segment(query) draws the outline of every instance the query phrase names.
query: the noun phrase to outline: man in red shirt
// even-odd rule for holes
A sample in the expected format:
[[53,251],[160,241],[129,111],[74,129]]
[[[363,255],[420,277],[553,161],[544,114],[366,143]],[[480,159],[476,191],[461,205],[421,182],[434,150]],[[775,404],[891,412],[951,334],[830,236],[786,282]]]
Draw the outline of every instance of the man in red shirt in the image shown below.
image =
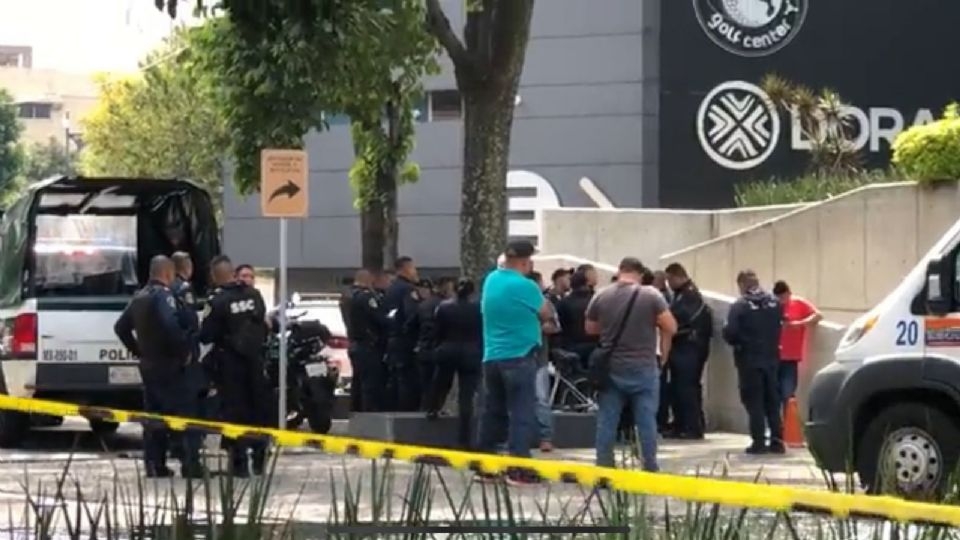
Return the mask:
[[776,282],[773,289],[774,295],[780,300],[784,313],[784,323],[781,330],[780,351],[780,361],[778,371],[779,388],[784,407],[790,398],[794,397],[798,383],[798,365],[806,356],[809,331],[822,319],[822,315],[810,302],[800,297],[793,295],[788,284],[782,280]]

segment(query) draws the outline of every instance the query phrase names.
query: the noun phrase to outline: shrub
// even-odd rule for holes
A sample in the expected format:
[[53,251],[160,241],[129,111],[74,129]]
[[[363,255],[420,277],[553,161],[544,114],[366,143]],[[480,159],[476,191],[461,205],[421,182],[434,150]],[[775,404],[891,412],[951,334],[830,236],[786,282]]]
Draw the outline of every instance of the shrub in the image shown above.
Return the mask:
[[928,124],[914,126],[900,133],[892,145],[893,151],[892,163],[908,178],[923,183],[952,180],[960,180],[960,107],[955,103],[946,108],[943,118]]
[[735,185],[735,202],[738,207],[743,207],[813,202],[827,199],[868,184],[897,181],[888,172],[879,170],[860,173],[838,174],[813,173],[794,179],[772,179]]

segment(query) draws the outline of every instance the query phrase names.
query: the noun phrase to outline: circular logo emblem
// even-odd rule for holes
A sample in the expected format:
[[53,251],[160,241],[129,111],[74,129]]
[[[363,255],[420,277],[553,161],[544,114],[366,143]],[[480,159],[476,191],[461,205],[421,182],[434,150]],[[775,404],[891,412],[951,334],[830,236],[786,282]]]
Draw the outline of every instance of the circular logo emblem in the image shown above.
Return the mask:
[[714,88],[701,102],[697,116],[696,129],[702,148],[713,161],[726,168],[736,170],[746,170],[760,165],[772,154],[779,139],[780,131],[780,119],[775,105],[762,89],[746,81],[727,81]]
[[747,57],[757,57],[772,54],[787,45],[798,33],[805,19],[809,0],[693,0],[695,11],[700,25],[714,43],[731,53]]

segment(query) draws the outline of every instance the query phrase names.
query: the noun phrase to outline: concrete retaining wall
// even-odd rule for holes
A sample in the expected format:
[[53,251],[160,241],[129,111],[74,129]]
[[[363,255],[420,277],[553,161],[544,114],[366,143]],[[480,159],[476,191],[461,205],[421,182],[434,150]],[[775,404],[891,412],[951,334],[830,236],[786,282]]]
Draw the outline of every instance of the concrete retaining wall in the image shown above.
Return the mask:
[[568,208],[544,210],[541,217],[540,250],[543,254],[573,255],[595,261],[616,262],[626,256],[634,256],[651,265],[664,254],[675,251],[725,235],[800,208],[805,205],[784,205],[752,208],[711,211],[644,209],[614,209]]
[[[704,292],[705,298],[714,311],[715,336],[711,344],[711,353],[704,376],[704,406],[709,430],[738,433],[748,433],[746,414],[740,402],[737,376],[730,347],[721,340],[721,329],[734,298],[720,294]],[[844,326],[830,322],[821,322],[812,334],[807,361],[800,366],[800,380],[798,392],[798,399],[801,413],[807,410],[807,390],[814,374],[833,360],[833,354],[844,330]],[[614,266],[570,256],[555,255],[536,258],[536,268],[546,275],[559,267],[569,267],[588,262],[597,267],[602,282],[607,282],[616,270]]]
[[660,260],[661,267],[676,260],[686,267],[702,289],[734,295],[736,273],[745,267],[755,270],[766,284],[778,279],[787,280],[795,292],[813,301],[829,320],[846,323],[881,300],[907,273],[935,242],[960,216],[960,190],[955,183],[926,189],[908,182],[863,187],[827,201],[801,208],[739,231],[665,255]]

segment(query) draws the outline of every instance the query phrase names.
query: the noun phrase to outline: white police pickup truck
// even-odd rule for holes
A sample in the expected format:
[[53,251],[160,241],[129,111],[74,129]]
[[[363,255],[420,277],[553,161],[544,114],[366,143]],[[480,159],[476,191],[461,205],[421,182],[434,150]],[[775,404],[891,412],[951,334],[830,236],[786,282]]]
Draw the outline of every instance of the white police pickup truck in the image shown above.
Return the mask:
[[822,467],[835,472],[856,471],[862,483],[872,492],[892,492],[911,497],[926,497],[944,488],[955,472],[960,454],[960,224],[958,220],[887,297],[851,325],[837,348],[835,361],[816,374],[810,390],[806,429],[809,448]]
[[[206,287],[209,260],[220,251],[218,233],[213,207],[205,191],[193,184],[182,180],[96,179],[60,176],[36,183],[8,209],[0,223],[0,384],[0,392],[13,396],[62,400],[79,404],[140,409],[143,401],[138,365],[114,335],[113,325],[135,291],[147,281],[150,258],[182,249],[192,254],[195,262],[194,285],[201,295]],[[18,445],[32,424],[48,420],[9,411],[0,411],[0,447]],[[98,422],[91,427],[108,433],[118,427],[114,424]]]

